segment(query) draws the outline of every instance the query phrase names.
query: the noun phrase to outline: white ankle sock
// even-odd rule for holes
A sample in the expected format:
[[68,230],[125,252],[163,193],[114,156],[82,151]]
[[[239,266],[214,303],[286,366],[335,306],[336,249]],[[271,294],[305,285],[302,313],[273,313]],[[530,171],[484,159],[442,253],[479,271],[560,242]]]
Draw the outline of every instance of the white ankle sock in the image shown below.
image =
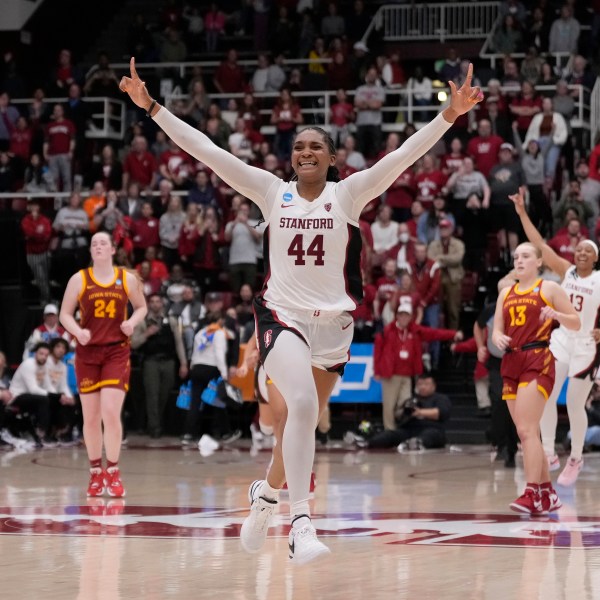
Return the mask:
[[259,495],[268,499],[278,501],[280,489],[272,488],[265,479],[261,487]]

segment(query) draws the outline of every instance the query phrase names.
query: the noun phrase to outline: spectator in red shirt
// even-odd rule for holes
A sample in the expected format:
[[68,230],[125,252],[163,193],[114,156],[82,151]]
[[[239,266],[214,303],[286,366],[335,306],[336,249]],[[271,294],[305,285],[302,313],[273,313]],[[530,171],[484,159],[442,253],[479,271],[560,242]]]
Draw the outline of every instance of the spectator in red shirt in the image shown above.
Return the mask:
[[153,210],[151,201],[145,201],[142,205],[140,218],[132,220],[130,227],[131,238],[133,242],[134,260],[136,264],[142,260],[148,247],[155,247],[160,245],[159,228],[159,220],[153,217]]
[[141,276],[144,296],[147,298],[153,294],[160,294],[163,280],[152,275],[150,262],[144,259],[136,268]]
[[390,299],[388,304],[390,312],[388,320],[384,318],[384,323],[388,323],[394,320],[399,305],[406,302],[410,303],[412,307],[414,322],[418,324],[422,324],[423,314],[423,310],[421,296],[415,287],[410,273],[405,271],[401,273],[399,280],[399,286]]
[[202,290],[213,290],[217,287],[219,275],[221,271],[221,260],[219,252],[219,248],[225,244],[223,228],[217,212],[214,207],[207,207],[204,212],[204,217],[200,227],[195,248],[195,253],[193,259],[193,270],[195,278]]
[[191,176],[194,170],[193,162],[190,156],[176,145],[175,141],[168,139],[169,149],[160,155],[158,169],[161,176],[171,182],[175,189],[180,190],[188,189],[191,185]]
[[411,239],[416,240],[418,239],[418,222],[421,216],[425,211],[425,210],[422,204],[419,200],[414,200],[410,208],[411,217],[406,223],[408,227]]
[[345,147],[339,147],[336,152],[336,163],[335,165],[338,170],[339,176],[341,180],[346,178],[358,170],[354,168],[347,164],[347,159],[348,153]]
[[138,182],[142,189],[150,191],[154,189],[157,181],[157,168],[156,161],[152,153],[148,151],[148,142],[144,136],[138,135],[132,140],[131,150],[126,156],[123,165],[123,191],[127,190],[130,181],[134,181]]
[[370,343],[373,341],[374,327],[374,322],[373,303],[375,299],[377,290],[375,285],[368,283],[363,278],[363,300],[355,310],[351,312],[354,322],[354,330],[353,343]]
[[45,132],[45,140],[43,146],[43,154],[57,187],[63,191],[71,191],[72,187],[72,161],[75,148],[75,142],[76,130],[74,124],[69,120],[64,117],[64,109],[62,105],[56,104],[53,109],[52,120],[46,127]]
[[[440,321],[440,309],[441,271],[438,263],[427,256],[427,244],[418,241],[414,247],[414,258],[411,262],[409,268],[415,290],[420,296],[420,304],[423,310],[422,324],[435,328],[439,327]],[[431,342],[428,351],[431,357],[432,365],[439,364],[440,346],[439,342]]]
[[383,275],[376,280],[375,284],[377,291],[373,304],[374,314],[375,319],[380,320],[382,316],[383,309],[386,303],[390,300],[394,293],[399,287],[398,274],[396,260],[390,257],[383,263],[382,267]]
[[165,263],[161,260],[157,258],[157,250],[155,246],[151,246],[146,249],[142,262],[135,267],[140,273],[141,265],[142,263],[147,262],[150,267],[150,278],[159,280],[161,284],[168,279],[169,275],[168,269]]
[[441,193],[441,190],[447,180],[441,170],[437,169],[435,156],[429,152],[423,156],[421,169],[417,173],[414,180],[417,191],[417,199],[427,208],[432,205],[433,199]]
[[466,157],[465,153],[463,151],[463,146],[461,138],[455,137],[450,141],[450,152],[444,155],[441,160],[440,167],[441,165],[441,170],[448,179],[454,172],[458,171],[463,164]]
[[52,222],[41,213],[38,201],[33,200],[28,205],[28,213],[23,218],[21,222],[21,227],[25,240],[26,259],[34,277],[35,283],[39,290],[43,302],[48,302],[50,298],[49,277],[49,246],[52,235]]
[[374,354],[374,370],[376,378],[381,380],[382,385],[383,425],[386,430],[396,430],[395,409],[403,404],[410,398],[412,391],[412,378],[423,373],[422,348],[422,342],[435,340],[444,341],[461,341],[463,337],[461,331],[442,329],[434,329],[416,324],[413,320],[413,309],[410,302],[405,301],[399,305],[396,315],[396,319],[386,326],[382,334],[378,334],[375,339]]
[[[228,50],[226,58],[221,62],[216,71],[213,80],[214,85],[220,94],[233,94],[244,93],[246,86],[246,80],[242,69],[238,63],[238,55],[236,50],[232,48]],[[223,106],[226,107],[226,100]]]
[[576,217],[568,221],[566,233],[556,235],[548,241],[548,245],[562,258],[574,264],[575,262],[574,258],[576,246],[585,238],[581,231],[581,222]]
[[534,115],[541,112],[542,108],[542,98],[537,95],[535,88],[529,81],[525,80],[521,83],[521,92],[516,98],[512,100],[509,106],[509,112],[517,121],[518,132],[521,138],[524,140]]
[[467,149],[467,154],[472,157],[475,162],[476,170],[481,172],[487,178],[491,170],[496,164],[500,147],[504,141],[500,136],[492,135],[490,121],[486,119],[481,119],[478,124],[478,135],[474,137],[468,142]]
[[344,144],[346,138],[350,132],[350,124],[354,122],[356,116],[353,104],[348,101],[345,89],[338,89],[336,93],[336,101],[331,105],[330,124],[330,134],[336,146]]
[[276,131],[274,141],[274,149],[279,160],[283,162],[289,161],[291,153],[291,144],[298,125],[303,123],[303,118],[300,106],[293,97],[288,88],[283,88],[277,101],[273,109],[271,117],[271,124],[276,126]]
[[206,51],[209,53],[214,53],[217,49],[220,37],[225,33],[226,16],[224,12],[220,10],[217,2],[212,2],[209,9],[204,16],[205,39],[206,45]]
[[31,147],[33,134],[26,118],[21,115],[17,120],[16,125],[11,128],[10,139],[9,153],[13,159],[18,158],[24,165],[28,163],[31,155]]

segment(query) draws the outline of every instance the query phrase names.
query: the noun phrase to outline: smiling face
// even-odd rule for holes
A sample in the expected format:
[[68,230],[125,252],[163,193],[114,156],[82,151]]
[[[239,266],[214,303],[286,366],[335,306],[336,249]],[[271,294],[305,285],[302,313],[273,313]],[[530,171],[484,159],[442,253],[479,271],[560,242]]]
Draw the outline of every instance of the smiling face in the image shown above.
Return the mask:
[[574,255],[575,264],[577,269],[577,273],[582,276],[585,276],[592,272],[594,265],[598,259],[598,256],[593,246],[585,241],[581,241],[576,247]]
[[297,135],[293,145],[291,159],[292,167],[298,177],[299,182],[304,179],[311,180],[325,180],[327,175],[327,169],[335,164],[335,154],[324,134],[317,130],[308,128],[302,131]]
[[520,279],[531,279],[536,277],[542,264],[542,259],[535,247],[529,243],[524,243],[517,247],[514,254],[514,264],[515,270]]

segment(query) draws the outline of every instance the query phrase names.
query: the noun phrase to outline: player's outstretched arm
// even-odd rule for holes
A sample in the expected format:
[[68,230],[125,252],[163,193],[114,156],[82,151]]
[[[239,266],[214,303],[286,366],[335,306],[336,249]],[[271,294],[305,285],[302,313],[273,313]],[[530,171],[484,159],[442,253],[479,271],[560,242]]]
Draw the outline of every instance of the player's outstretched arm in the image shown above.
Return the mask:
[[449,106],[442,111],[435,119],[415,133],[396,150],[387,155],[370,168],[352,175],[342,182],[352,200],[353,208],[353,215],[356,219],[366,204],[389,188],[400,175],[405,170],[428,151],[443,135],[452,125],[459,116],[466,113],[484,99],[479,86],[472,86],[473,67],[471,63],[464,84],[458,89],[453,81],[449,82],[451,93],[451,100]]
[[541,251],[544,263],[554,272],[563,278],[571,264],[570,262],[560,257],[546,242],[530,219],[525,206],[525,194],[528,189],[524,186],[520,186],[518,193],[509,196],[510,200],[514,203],[515,209],[521,221],[525,233],[529,241]]
[[214,144],[206,135],[178,118],[156,102],[150,95],[143,80],[139,76],[135,67],[135,60],[132,56],[130,63],[130,77],[124,76],[121,80],[119,87],[122,91],[127,93],[133,102],[139,107],[145,110],[176,144],[189,154],[205,164],[230,186],[257,204],[265,214],[264,198],[270,186],[281,181],[276,176],[267,171],[248,165],[230,153]]

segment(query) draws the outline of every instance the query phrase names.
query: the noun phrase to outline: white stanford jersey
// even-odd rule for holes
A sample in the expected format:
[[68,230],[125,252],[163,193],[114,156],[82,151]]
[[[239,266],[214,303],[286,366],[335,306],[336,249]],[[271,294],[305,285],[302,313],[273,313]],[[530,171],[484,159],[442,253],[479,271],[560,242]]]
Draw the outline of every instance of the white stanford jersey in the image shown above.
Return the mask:
[[360,272],[360,255],[361,240],[358,224],[361,212],[368,203],[385,192],[404,171],[431,148],[451,126],[441,113],[409,138],[397,149],[389,153],[368,169],[354,173],[339,183],[328,182],[319,199],[309,202],[299,197],[295,182],[285,182],[270,172],[245,164],[232,154],[217,146],[203,133],[180,120],[163,107],[152,117],[174,142],[183,150],[206,165],[230,186],[257,204],[269,225],[265,234],[268,247],[265,256],[269,269],[263,298],[269,303],[297,310],[352,311],[363,296]]
[[275,196],[265,198],[266,204],[272,208],[266,218],[268,226],[265,232],[265,255],[266,277],[262,295],[266,301],[275,305],[300,310],[353,311],[362,298],[362,281],[360,269],[360,255],[362,243],[359,227],[342,209],[336,195],[337,183],[328,182],[320,197],[310,202],[300,197],[297,191],[296,182],[282,182],[269,190],[269,195]]
[[562,282],[561,286],[566,292],[581,321],[581,328],[577,331],[572,331],[560,326],[560,329],[571,338],[589,338],[593,329],[596,328],[600,311],[600,271],[594,271],[587,277],[583,278],[577,275],[575,265],[568,269]]

